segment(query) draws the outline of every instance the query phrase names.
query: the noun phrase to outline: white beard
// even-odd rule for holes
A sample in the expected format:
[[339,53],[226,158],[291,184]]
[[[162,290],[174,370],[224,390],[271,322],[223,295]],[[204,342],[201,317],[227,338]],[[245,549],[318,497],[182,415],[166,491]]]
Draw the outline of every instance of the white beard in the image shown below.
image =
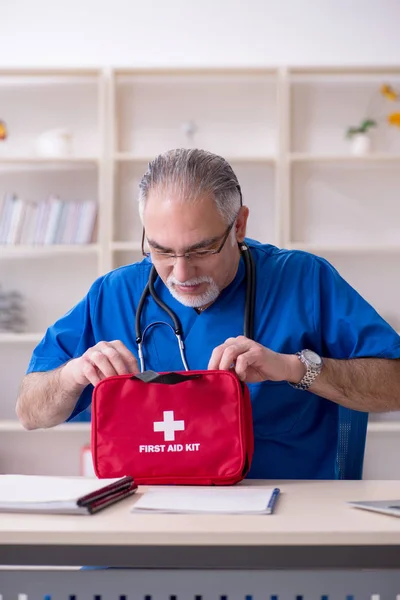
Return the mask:
[[[200,308],[214,302],[219,295],[220,291],[214,280],[208,276],[203,276],[183,282],[179,282],[172,274],[167,279],[166,283],[169,291],[174,298],[181,303],[186,306],[194,308]],[[175,287],[176,285],[183,286],[198,285],[202,283],[208,283],[209,285],[205,292],[201,294],[189,296],[178,293]]]

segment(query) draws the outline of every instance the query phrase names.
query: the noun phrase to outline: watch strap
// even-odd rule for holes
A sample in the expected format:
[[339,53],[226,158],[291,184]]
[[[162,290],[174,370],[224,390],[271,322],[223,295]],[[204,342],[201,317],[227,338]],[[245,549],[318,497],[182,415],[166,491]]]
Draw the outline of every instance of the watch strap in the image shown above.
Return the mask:
[[304,390],[308,390],[309,388],[320,373],[322,369],[314,369],[310,367],[302,357],[301,353],[297,351],[296,355],[299,359],[306,367],[306,372],[301,381],[295,384],[289,382],[290,385],[296,389]]

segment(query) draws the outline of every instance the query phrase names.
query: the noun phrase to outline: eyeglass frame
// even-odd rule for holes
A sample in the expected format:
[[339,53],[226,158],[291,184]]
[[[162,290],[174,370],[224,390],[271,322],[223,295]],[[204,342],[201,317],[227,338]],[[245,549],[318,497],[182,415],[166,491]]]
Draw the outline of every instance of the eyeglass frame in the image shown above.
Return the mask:
[[[238,215],[240,211],[240,208],[233,221],[223,235],[223,239],[219,248],[215,250],[203,250],[204,253],[202,257],[196,257],[199,258],[206,258],[210,256],[218,255],[222,250],[236,221]],[[176,261],[179,258],[184,258],[189,261],[191,260],[190,254],[195,253],[199,251],[195,251],[191,252],[187,252],[183,254],[163,253],[159,252],[158,255],[165,258],[170,258]],[[142,231],[142,236],[141,249],[143,257],[149,257],[151,254],[151,252],[144,252],[145,234],[145,229],[143,226]],[[243,201],[241,189],[240,185],[238,183],[237,187],[240,197],[240,207],[244,206],[243,205]]]
[[[194,259],[189,255],[197,254],[197,259],[208,258],[206,257],[217,255],[221,252],[237,219],[237,214],[234,220],[229,226],[224,234],[222,239],[221,244],[218,248],[219,249],[187,252],[182,254],[167,253],[159,252],[155,254],[163,258],[169,258],[175,260],[175,261],[179,258],[184,258],[189,261]],[[151,255],[151,252],[144,252],[145,230],[143,226],[142,237],[142,252],[143,256],[148,257]],[[199,256],[199,252],[203,252],[203,256]]]

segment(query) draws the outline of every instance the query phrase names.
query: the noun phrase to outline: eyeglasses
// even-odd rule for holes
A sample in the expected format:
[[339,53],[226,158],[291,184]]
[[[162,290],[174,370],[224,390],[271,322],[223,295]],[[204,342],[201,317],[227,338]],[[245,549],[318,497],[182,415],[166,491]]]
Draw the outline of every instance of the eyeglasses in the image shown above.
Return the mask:
[[142,254],[148,258],[151,254],[154,259],[167,265],[174,265],[177,259],[182,257],[183,258],[190,262],[200,262],[212,256],[219,254],[222,250],[234,225],[236,221],[236,216],[234,220],[229,226],[223,235],[220,246],[216,249],[202,250],[192,251],[181,254],[162,252],[155,249],[150,252],[145,252],[144,248],[145,236],[145,230],[143,227],[142,238]]

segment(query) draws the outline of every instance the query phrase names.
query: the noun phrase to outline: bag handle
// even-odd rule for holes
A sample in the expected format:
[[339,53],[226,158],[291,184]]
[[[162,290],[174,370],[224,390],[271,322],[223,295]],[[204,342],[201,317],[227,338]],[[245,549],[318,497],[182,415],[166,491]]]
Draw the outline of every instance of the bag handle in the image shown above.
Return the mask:
[[162,374],[156,372],[151,370],[149,370],[132,376],[130,379],[138,379],[146,383],[154,383],[167,384],[172,385],[181,383],[189,380],[201,378],[201,374],[184,375],[174,372]]

